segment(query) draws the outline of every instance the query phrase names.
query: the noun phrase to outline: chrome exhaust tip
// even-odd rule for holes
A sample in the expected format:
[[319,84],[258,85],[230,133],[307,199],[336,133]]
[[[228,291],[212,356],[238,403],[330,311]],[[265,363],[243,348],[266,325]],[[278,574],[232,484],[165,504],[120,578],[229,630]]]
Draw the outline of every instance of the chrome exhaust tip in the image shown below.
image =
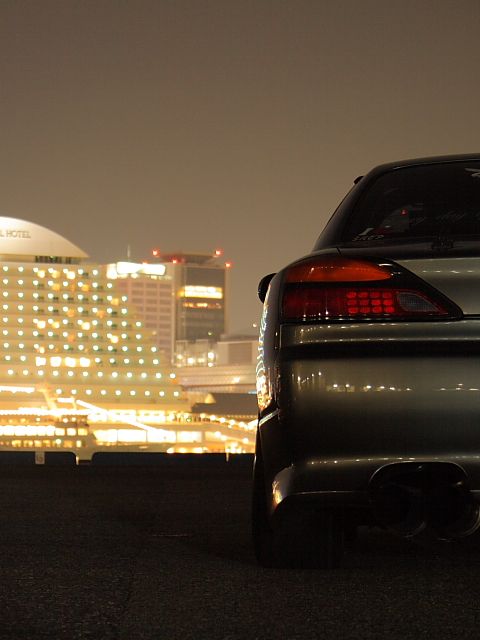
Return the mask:
[[386,465],[374,473],[369,484],[371,501],[376,519],[382,526],[405,538],[413,538],[426,531],[439,540],[451,540],[463,538],[475,532],[480,526],[480,506],[468,488],[466,475],[460,467],[453,463],[432,462],[420,463],[405,462]]

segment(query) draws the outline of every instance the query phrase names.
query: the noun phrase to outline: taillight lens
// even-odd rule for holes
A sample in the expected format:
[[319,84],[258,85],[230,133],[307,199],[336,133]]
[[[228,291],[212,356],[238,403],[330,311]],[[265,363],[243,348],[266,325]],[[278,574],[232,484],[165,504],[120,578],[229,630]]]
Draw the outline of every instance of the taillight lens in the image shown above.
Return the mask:
[[282,320],[287,321],[301,321],[305,322],[341,320],[397,319],[421,319],[458,317],[458,308],[440,294],[435,292],[425,283],[412,274],[393,264],[378,264],[365,260],[350,259],[336,256],[305,260],[289,268],[285,274],[282,304]]

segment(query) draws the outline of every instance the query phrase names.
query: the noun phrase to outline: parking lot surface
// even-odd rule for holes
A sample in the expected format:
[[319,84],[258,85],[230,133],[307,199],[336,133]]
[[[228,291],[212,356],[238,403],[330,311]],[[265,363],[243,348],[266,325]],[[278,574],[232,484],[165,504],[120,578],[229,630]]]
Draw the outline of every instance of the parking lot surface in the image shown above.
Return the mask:
[[100,466],[61,467],[0,465],[1,560],[0,639],[51,639],[75,638],[115,640],[144,639],[209,639],[213,640],[347,638],[479,638],[480,544],[471,538],[465,544],[424,546],[407,543],[379,530],[362,531],[354,546],[348,551],[342,568],[333,572],[261,569],[254,562],[249,533],[250,465],[214,467],[182,464],[176,467]]

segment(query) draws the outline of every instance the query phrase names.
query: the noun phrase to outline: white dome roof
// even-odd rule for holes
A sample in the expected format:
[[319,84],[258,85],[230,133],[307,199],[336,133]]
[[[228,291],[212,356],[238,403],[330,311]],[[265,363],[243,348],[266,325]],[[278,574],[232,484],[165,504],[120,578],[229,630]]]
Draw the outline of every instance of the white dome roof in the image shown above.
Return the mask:
[[75,245],[58,234],[42,226],[23,220],[7,217],[0,217],[0,255],[31,256],[48,256],[78,258],[88,258],[88,255]]

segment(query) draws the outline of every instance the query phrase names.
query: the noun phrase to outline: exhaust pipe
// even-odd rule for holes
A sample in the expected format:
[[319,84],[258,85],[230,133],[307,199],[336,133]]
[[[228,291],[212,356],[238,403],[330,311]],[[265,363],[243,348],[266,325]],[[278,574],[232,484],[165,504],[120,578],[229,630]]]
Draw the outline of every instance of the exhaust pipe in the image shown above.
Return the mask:
[[414,538],[424,531],[432,532],[437,539],[450,540],[466,537],[478,529],[480,525],[480,507],[469,490],[465,473],[459,466],[453,463],[433,462],[420,463],[406,462],[386,465],[375,472],[369,482],[371,500],[376,518],[383,526],[406,538]]

